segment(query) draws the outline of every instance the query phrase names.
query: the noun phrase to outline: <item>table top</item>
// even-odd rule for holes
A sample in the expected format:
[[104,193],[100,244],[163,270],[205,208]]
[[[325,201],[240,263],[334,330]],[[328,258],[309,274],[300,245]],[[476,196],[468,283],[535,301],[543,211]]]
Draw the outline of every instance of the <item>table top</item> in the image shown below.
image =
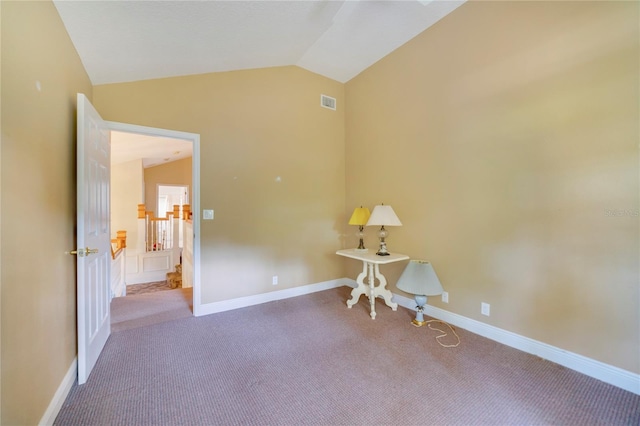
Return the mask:
[[338,255],[359,260],[370,263],[377,264],[385,264],[392,263],[404,260],[408,260],[411,258],[407,255],[396,253],[391,253],[387,256],[378,256],[375,251],[371,250],[367,252],[359,252],[352,248],[353,249],[347,249],[339,250],[335,253]]

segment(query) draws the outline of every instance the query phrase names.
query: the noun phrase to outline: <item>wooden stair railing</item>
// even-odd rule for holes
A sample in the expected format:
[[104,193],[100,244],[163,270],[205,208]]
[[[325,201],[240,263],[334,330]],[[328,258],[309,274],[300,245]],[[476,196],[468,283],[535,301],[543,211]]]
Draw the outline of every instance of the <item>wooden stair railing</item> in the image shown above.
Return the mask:
[[[144,246],[146,252],[169,250],[178,248],[179,234],[179,226],[182,226],[179,220],[180,216],[180,205],[173,205],[173,211],[167,213],[167,217],[163,218],[157,218],[152,211],[147,211],[145,204],[138,204],[138,218],[140,222],[139,230],[144,237]],[[189,205],[183,205],[183,217],[187,218],[191,216]]]
[[[115,259],[118,255],[126,246],[126,230],[121,230],[116,232],[116,238],[111,240],[111,251],[112,259]],[[115,249],[113,248],[115,244]]]

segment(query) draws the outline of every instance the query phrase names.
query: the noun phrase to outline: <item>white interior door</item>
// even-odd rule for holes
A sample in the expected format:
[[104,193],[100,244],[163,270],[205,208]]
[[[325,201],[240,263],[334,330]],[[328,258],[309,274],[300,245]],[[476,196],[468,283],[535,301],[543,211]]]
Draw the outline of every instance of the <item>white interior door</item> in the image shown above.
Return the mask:
[[77,312],[78,356],[78,383],[82,384],[86,382],[110,334],[110,258],[110,130],[86,97],[82,94],[78,94],[77,99],[77,258]]

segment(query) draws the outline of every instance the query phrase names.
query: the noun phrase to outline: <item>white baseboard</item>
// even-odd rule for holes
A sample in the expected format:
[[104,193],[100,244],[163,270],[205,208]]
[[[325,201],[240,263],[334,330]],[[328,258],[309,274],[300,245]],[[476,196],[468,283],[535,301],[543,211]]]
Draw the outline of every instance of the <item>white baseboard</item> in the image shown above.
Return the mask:
[[[530,354],[535,355],[591,377],[636,394],[640,395],[640,374],[636,374],[566,350],[507,331],[430,305],[425,305],[424,314],[451,324],[471,332]],[[394,293],[393,300],[400,305],[411,310],[415,310],[416,305],[414,300]]]
[[351,280],[344,278],[332,280],[308,285],[286,289],[255,295],[217,302],[205,304],[201,304],[198,309],[194,309],[194,316],[200,316],[237,309],[264,303],[313,293],[343,286],[351,286]]
[[72,362],[68,370],[58,388],[53,398],[39,423],[40,426],[48,426],[53,424],[77,377],[77,356]]

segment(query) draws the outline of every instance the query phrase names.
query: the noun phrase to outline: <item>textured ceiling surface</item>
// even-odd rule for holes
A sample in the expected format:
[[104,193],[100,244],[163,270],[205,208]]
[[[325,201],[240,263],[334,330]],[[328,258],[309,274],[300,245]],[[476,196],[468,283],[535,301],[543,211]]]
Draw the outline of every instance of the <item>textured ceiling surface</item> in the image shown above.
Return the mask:
[[111,131],[111,165],[117,165],[136,160],[142,160],[143,167],[146,168],[171,162],[178,160],[192,157],[193,146],[190,141],[131,133]]
[[[252,1],[228,1],[100,0],[88,1],[54,0],[55,5],[89,76],[94,85],[205,73],[277,66],[296,65],[340,82],[346,82],[459,7],[464,1],[395,0],[391,1],[354,0]],[[145,168],[191,156],[192,148],[189,142],[117,132],[112,132],[112,165],[142,159]]]
[[86,1],[54,0],[55,5],[89,76],[94,85],[214,72],[288,65],[296,65],[340,82],[346,82],[374,63],[414,37],[461,5],[464,1],[431,1],[427,0],[381,1],[364,0],[250,1]]

